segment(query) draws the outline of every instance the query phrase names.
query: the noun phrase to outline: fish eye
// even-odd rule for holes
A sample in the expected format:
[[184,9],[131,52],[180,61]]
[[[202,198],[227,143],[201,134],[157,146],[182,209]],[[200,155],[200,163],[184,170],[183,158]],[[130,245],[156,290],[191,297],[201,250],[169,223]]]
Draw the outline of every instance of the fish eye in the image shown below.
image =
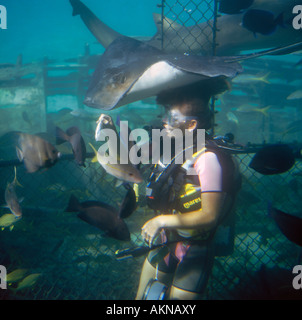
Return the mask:
[[129,173],[129,176],[133,176],[133,173]]

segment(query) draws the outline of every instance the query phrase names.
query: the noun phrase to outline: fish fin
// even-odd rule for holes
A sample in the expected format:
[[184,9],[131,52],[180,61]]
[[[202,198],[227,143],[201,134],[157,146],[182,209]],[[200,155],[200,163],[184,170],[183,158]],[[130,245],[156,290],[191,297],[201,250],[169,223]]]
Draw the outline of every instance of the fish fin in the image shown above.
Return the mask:
[[3,227],[2,226],[1,231],[4,231],[5,228]]
[[25,159],[24,158],[24,163],[26,168],[29,173],[32,173],[38,171],[39,167],[39,166],[34,165],[32,162]]
[[139,185],[136,183],[134,183],[133,188],[134,191],[136,196],[136,201],[138,201],[139,197]]
[[20,185],[22,184],[18,181],[17,176],[17,170],[15,165],[14,168],[15,175],[13,183],[18,186],[21,187],[23,187],[23,185]]
[[268,112],[267,114],[268,109],[272,106],[268,106],[266,107],[265,107],[261,109],[260,110],[261,113],[266,117],[268,117]]
[[14,225],[11,225],[9,228],[10,231],[12,231],[14,227]]
[[121,180],[117,180],[115,186],[116,187],[120,187],[123,183],[123,181]]
[[65,133],[62,129],[57,126],[55,127],[56,143],[58,145],[59,145],[69,140],[69,138],[68,134]]
[[155,13],[153,13],[153,19],[157,29],[157,31],[161,33],[162,32],[161,27],[162,29],[162,22],[163,24],[163,29],[164,31],[171,30],[177,31],[183,28],[180,24],[166,17],[163,20],[161,14]]
[[270,84],[270,81],[268,80],[267,79],[270,73],[269,71],[268,73],[264,75],[264,76],[259,79],[260,80],[263,82],[268,83],[266,84]]
[[97,155],[97,151],[91,143],[89,142],[90,147],[92,148],[95,154],[96,155]]
[[93,150],[95,154],[96,155],[92,158],[91,162],[93,163],[98,162],[97,155],[97,151],[91,143],[89,143],[90,146]]
[[68,204],[65,210],[63,211],[66,212],[76,212],[78,211],[80,207],[80,203],[76,197],[72,194],[70,195],[72,196],[70,196]]
[[75,134],[77,134],[81,135],[81,133],[78,127],[74,126],[71,127],[66,130],[66,134],[69,136],[71,136]]
[[266,107],[261,109],[262,114],[266,117],[268,117],[268,112],[267,114],[268,109],[272,106],[268,106]]
[[20,162],[22,162],[24,158],[24,156],[22,150],[18,147],[16,147],[16,150],[17,156]]

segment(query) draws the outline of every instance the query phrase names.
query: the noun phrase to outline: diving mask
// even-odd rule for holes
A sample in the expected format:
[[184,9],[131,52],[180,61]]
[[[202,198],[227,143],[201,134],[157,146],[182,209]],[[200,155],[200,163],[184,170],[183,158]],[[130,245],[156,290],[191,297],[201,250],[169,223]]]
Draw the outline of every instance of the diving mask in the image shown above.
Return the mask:
[[194,119],[194,117],[190,116],[186,116],[181,113],[178,109],[171,109],[163,120],[164,123],[170,128],[179,128],[188,121]]

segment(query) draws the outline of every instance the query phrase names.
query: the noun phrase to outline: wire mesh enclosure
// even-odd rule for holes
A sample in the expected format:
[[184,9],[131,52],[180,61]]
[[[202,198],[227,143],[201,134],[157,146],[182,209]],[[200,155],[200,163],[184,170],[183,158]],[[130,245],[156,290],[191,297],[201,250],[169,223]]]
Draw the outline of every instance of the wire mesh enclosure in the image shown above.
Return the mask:
[[167,52],[172,52],[182,47],[184,52],[189,54],[197,51],[201,54],[206,55],[212,55],[215,53],[216,41],[215,43],[216,33],[217,5],[217,1],[210,0],[200,1],[164,1],[159,5],[162,9],[161,19],[157,22],[160,24],[161,39],[160,37],[162,49]]
[[[144,182],[139,185],[138,207],[134,213],[125,220],[131,233],[131,241],[121,241],[108,236],[102,231],[78,218],[76,213],[64,212],[72,195],[80,201],[94,200],[103,201],[118,209],[127,191],[96,162],[92,162],[93,152],[86,160],[86,167],[79,167],[72,158],[71,149],[64,145],[58,147],[61,152],[70,156],[49,169],[29,174],[16,158],[15,149],[7,140],[0,139],[0,188],[3,196],[8,182],[13,181],[15,165],[17,169],[17,178],[21,185],[17,187],[17,194],[22,199],[23,217],[12,226],[2,226],[0,233],[0,265],[6,266],[8,273],[17,270],[24,270],[24,276],[34,274],[38,276],[32,284],[19,288],[22,279],[11,281],[7,290],[0,290],[0,299],[56,300],[113,299],[130,300],[135,298],[144,257],[118,261],[115,257],[116,250],[143,244],[140,235],[142,225],[155,214],[145,204],[145,190],[149,169],[143,167]],[[243,183],[236,202],[236,220],[233,252],[215,258],[215,262],[206,293],[205,299],[240,299],[288,297],[292,294],[292,267],[299,262],[300,249],[283,235],[267,212],[268,201],[284,212],[295,213],[301,210],[302,188],[301,160],[297,159],[295,165],[287,172],[276,175],[264,176],[248,167],[254,154],[234,154],[243,177]],[[286,132],[286,126],[293,119],[285,118],[280,119],[272,112],[267,115],[255,111],[246,119],[239,122],[229,117],[229,112],[236,113],[244,99],[233,92],[244,92],[250,103],[259,104],[259,96],[264,98],[269,105],[274,92],[281,92],[285,97],[296,88],[291,82],[281,84],[258,82],[252,88],[235,82],[231,91],[216,100],[216,131],[220,134],[235,130],[235,137],[242,143],[298,143],[302,140],[299,131]],[[180,45],[186,48],[185,53],[199,52],[199,54],[215,54],[215,38],[217,11],[217,0],[166,0],[159,3],[163,13],[158,21],[161,34],[158,39],[163,49],[171,52]],[[63,112],[52,113],[49,101],[56,95],[67,95],[73,98],[76,110],[85,110],[81,103],[94,64],[66,71],[61,75],[62,70],[41,66],[44,75],[45,115],[48,127],[51,121],[64,128],[77,124],[88,135],[83,136],[87,146],[93,142],[95,125],[98,115],[90,115],[90,119],[75,118]],[[284,73],[291,79],[298,79],[302,75],[295,71],[290,63],[282,63],[282,70],[278,71],[279,63],[273,59],[263,58],[256,62],[244,62],[244,68],[256,76],[263,70],[273,70]],[[149,120],[158,121],[157,115],[162,112],[151,104],[144,109]],[[297,116],[297,101],[287,101],[289,110]],[[0,217],[9,212],[7,208],[0,207]],[[274,126],[275,121],[284,125],[277,130]],[[135,109],[128,109],[128,116],[135,113]],[[30,127],[24,127],[24,131],[32,132]]]

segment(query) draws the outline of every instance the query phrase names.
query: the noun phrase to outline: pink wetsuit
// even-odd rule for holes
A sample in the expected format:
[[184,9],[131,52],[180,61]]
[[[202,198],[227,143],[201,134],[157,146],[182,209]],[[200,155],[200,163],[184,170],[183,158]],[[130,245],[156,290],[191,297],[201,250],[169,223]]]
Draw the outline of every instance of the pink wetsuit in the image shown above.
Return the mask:
[[201,192],[222,192],[222,169],[217,157],[215,153],[211,152],[206,152],[199,156],[194,165],[194,168],[198,174],[201,187]]

